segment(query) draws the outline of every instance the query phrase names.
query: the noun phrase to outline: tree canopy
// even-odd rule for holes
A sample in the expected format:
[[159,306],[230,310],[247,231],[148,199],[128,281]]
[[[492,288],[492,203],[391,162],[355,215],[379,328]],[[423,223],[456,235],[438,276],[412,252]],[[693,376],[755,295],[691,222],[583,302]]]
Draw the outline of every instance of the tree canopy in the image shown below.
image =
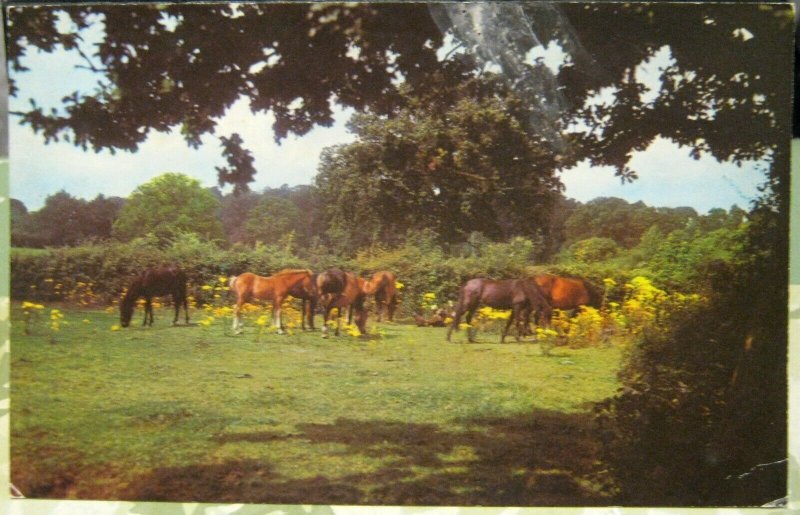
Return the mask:
[[321,199],[331,228],[355,249],[377,241],[396,244],[410,231],[431,230],[445,242],[463,242],[471,232],[478,231],[495,241],[515,235],[536,235],[546,231],[552,206],[562,186],[555,174],[556,164],[551,153],[544,151],[540,141],[525,131],[525,111],[520,100],[495,81],[472,80],[453,87],[443,83],[432,84],[430,89],[438,93],[417,97],[408,95],[403,98],[405,107],[388,117],[368,114],[356,115],[349,126],[359,139],[351,144],[329,148],[323,153],[317,178]]
[[174,173],[165,173],[136,188],[122,209],[113,225],[113,235],[123,240],[151,233],[162,239],[172,237],[181,232],[193,233],[205,239],[219,239],[223,237],[222,226],[217,216],[220,204],[213,194],[202,187],[199,181],[182,174]]
[[125,201],[117,197],[108,198],[101,195],[90,201],[77,198],[62,190],[46,198],[44,206],[37,211],[29,212],[24,204],[18,200],[11,198],[11,242],[13,246],[33,247],[75,245],[89,239],[104,239],[110,237],[113,222]]

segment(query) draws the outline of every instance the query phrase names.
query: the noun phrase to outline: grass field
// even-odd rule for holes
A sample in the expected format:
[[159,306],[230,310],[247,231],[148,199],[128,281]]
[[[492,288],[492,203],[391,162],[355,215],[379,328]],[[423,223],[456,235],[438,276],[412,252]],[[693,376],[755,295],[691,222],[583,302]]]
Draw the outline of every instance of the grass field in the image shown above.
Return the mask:
[[52,332],[44,315],[26,334],[20,305],[12,305],[11,416],[12,482],[29,497],[316,504],[523,505],[569,505],[602,504],[603,475],[596,462],[599,443],[590,435],[590,405],[615,393],[621,350],[615,346],[581,349],[558,348],[544,357],[536,344],[499,344],[496,335],[483,334],[477,344],[446,343],[444,329],[380,323],[382,338],[367,340],[345,336],[323,341],[319,333],[265,334],[259,338],[251,317],[242,336],[230,336],[221,321],[210,327],[172,325],[168,309],[157,310],[154,327],[110,330],[118,321],[117,313],[61,307],[65,316],[58,331]]

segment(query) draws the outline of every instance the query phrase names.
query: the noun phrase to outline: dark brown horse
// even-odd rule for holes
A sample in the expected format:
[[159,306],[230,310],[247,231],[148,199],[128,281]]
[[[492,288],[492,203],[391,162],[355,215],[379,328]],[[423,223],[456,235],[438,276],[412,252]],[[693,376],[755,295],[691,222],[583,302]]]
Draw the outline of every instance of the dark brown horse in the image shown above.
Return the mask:
[[396,275],[392,272],[388,271],[378,271],[373,274],[367,282],[366,289],[370,295],[374,295],[377,314],[377,321],[381,322],[384,309],[385,309],[388,321],[393,321],[394,314],[396,309],[397,303]]
[[173,266],[150,268],[133,279],[121,301],[120,308],[120,322],[123,328],[129,326],[138,298],[145,297],[145,315],[143,325],[153,325],[152,297],[171,295],[175,309],[175,317],[172,324],[177,324],[181,304],[184,308],[186,324],[189,324],[187,294],[187,275],[177,267]]
[[334,335],[338,336],[340,331],[341,309],[351,307],[355,310],[357,326],[362,335],[366,335],[366,327],[367,313],[364,305],[366,296],[369,292],[366,281],[350,272],[346,272],[338,268],[334,268],[321,273],[317,277],[317,290],[324,315],[324,324],[322,330],[323,339],[328,337],[328,330],[327,323],[330,317],[330,313],[335,307],[337,311],[337,325]]
[[[548,319],[551,308],[547,300],[533,280],[526,279],[491,280],[480,278],[468,280],[461,288],[452,324],[448,331],[447,340],[450,341],[453,330],[457,330],[462,316],[466,313],[465,322],[469,324],[475,312],[481,304],[497,309],[511,309],[512,313],[501,335],[502,344],[512,323],[516,323],[517,331],[517,341],[524,332],[523,326],[525,314],[532,310],[547,313]],[[472,333],[468,332],[468,338],[470,342],[474,341]]]
[[317,290],[316,278],[318,274],[312,274],[301,281],[297,283],[288,290],[288,295],[302,300],[302,309],[301,326],[305,331],[307,322],[309,330],[314,330],[314,315],[317,305],[319,296]]
[[301,269],[284,269],[268,277],[259,276],[248,272],[230,279],[230,288],[237,296],[236,306],[234,310],[233,330],[236,334],[241,333],[242,323],[239,315],[242,305],[252,299],[272,301],[274,324],[279,334],[283,333],[281,319],[281,304],[289,296],[291,291],[297,284],[310,279],[312,275],[311,270]]

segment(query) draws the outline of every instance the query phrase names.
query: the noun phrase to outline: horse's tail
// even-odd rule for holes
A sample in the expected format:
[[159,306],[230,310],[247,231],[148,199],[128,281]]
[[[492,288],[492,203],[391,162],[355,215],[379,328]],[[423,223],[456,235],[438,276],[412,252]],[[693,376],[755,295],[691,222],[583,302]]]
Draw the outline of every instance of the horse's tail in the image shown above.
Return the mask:
[[229,279],[229,287],[231,291],[234,291],[235,289],[235,285],[238,278],[238,276],[231,276]]

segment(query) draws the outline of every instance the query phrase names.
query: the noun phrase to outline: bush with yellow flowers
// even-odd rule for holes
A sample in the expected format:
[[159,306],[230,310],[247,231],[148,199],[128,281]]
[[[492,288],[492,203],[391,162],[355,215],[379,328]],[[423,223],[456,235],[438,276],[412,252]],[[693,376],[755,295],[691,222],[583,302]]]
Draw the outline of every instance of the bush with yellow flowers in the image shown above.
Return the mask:
[[44,305],[28,301],[24,301],[21,306],[23,311],[24,329],[24,334],[29,335],[31,334],[34,323],[38,321],[41,313],[45,308]]
[[56,343],[55,335],[61,328],[62,324],[66,325],[68,322],[64,320],[64,314],[58,309],[50,309],[50,322],[49,326],[50,332],[50,343]]
[[657,331],[667,318],[678,312],[684,311],[703,302],[703,298],[696,294],[669,293],[656,287],[649,279],[638,275],[624,285],[624,297],[621,302],[608,301],[608,292],[618,284],[612,279],[604,279],[605,289],[600,308],[581,306],[573,314],[557,309],[553,310],[550,327],[555,331],[558,337],[552,339],[552,345],[567,345],[571,347],[585,347],[609,342],[613,336],[636,336],[648,331]]

